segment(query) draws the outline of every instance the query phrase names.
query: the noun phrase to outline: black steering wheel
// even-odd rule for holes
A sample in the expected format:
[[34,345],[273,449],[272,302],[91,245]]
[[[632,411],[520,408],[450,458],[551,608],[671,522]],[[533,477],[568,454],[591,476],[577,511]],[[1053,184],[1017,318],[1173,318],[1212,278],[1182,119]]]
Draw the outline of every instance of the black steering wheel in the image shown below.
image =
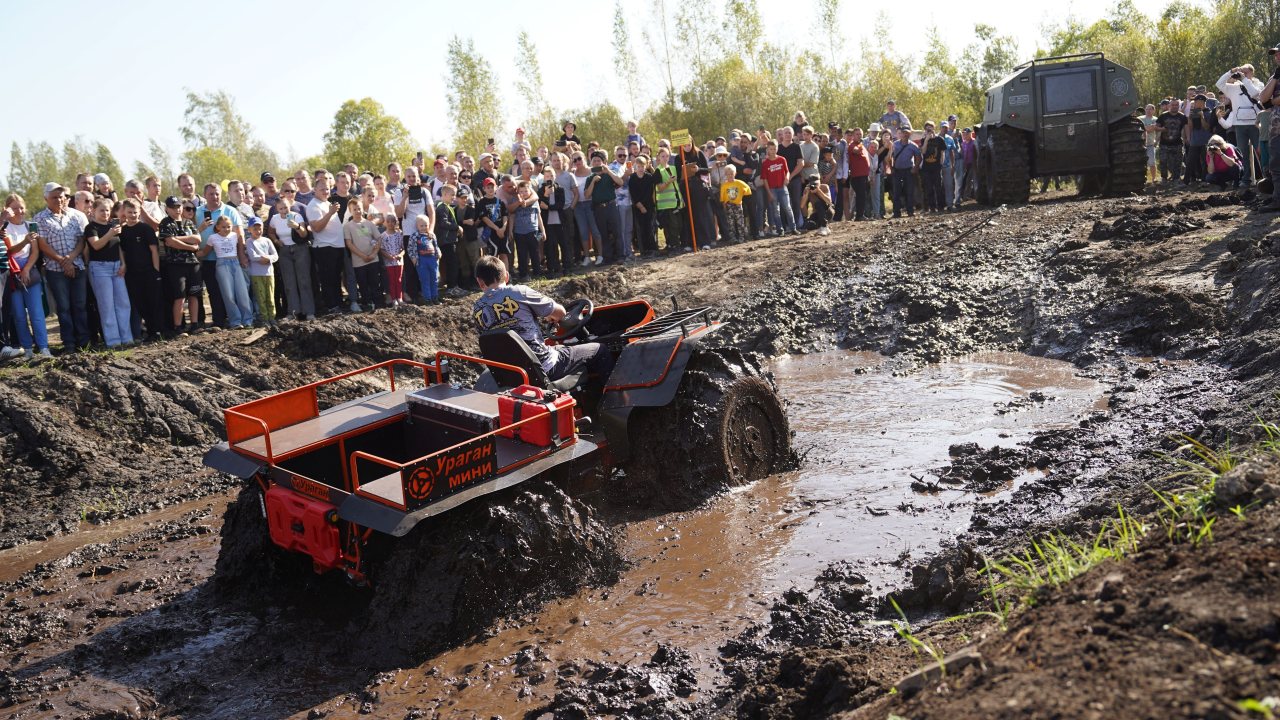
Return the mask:
[[565,316],[558,322],[556,334],[551,339],[557,342],[561,342],[577,334],[591,318],[594,310],[594,303],[588,298],[583,297],[570,303],[567,307]]

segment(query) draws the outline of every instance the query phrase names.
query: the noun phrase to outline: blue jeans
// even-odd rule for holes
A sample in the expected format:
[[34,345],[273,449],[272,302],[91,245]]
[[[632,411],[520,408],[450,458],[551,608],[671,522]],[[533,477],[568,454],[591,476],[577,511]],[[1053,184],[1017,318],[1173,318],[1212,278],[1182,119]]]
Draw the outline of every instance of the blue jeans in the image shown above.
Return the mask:
[[434,256],[417,256],[416,268],[421,290],[422,297],[427,300],[437,300],[439,296],[438,290],[439,268],[438,258]]
[[600,241],[600,231],[589,199],[585,198],[574,206],[574,215],[584,256],[590,255],[590,236],[594,236],[597,241],[597,252],[603,257],[602,248]]
[[254,317],[245,277],[238,258],[217,258],[215,272],[217,281],[227,316],[229,327],[235,328],[253,324]]
[[24,288],[19,284],[10,296],[10,302],[20,345],[26,350],[33,349],[33,332],[34,334],[34,347],[40,350],[48,349],[47,329],[43,301],[43,284],[38,282]]
[[60,336],[65,350],[88,347],[90,336],[87,311],[88,274],[86,270],[78,269],[75,277],[69,278],[62,272],[47,271],[45,277],[56,307]]
[[769,222],[775,233],[781,232],[784,226],[787,232],[795,232],[794,217],[791,212],[789,193],[786,187],[769,189],[770,195],[767,210]]
[[114,348],[133,341],[130,322],[132,310],[124,278],[120,273],[121,261],[90,261],[89,266],[89,281],[92,286],[97,304],[104,340],[109,348]]
[[882,207],[883,195],[881,188],[881,175],[877,172],[873,172],[869,178],[869,188],[868,217],[873,220],[881,217],[883,213]]

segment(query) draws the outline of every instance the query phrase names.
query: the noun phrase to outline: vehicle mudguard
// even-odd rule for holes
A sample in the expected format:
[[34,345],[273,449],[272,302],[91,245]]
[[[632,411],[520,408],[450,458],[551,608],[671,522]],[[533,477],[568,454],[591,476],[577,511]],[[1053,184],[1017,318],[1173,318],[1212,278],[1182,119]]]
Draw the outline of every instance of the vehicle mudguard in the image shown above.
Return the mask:
[[675,398],[690,358],[722,325],[708,325],[695,334],[674,333],[631,343],[624,348],[609,379],[599,405],[600,422],[609,444],[610,453],[615,462],[622,463],[629,459],[629,417],[633,409],[639,407],[661,407],[670,404]]
[[243,480],[247,480],[265,468],[266,466],[237,453],[230,449],[229,444],[224,441],[210,448],[203,456],[202,463],[211,469],[234,476]]

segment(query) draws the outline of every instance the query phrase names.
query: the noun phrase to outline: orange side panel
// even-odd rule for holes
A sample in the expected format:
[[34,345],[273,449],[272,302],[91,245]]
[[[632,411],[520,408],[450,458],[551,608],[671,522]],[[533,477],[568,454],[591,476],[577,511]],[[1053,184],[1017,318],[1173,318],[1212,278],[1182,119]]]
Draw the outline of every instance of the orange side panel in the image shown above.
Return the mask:
[[[266,423],[269,431],[289,426],[318,416],[315,386],[303,386],[231,408],[230,410],[250,417],[260,419]],[[255,422],[248,422],[241,418],[229,414],[224,416],[227,422],[228,441],[233,444],[262,434],[261,425]]]

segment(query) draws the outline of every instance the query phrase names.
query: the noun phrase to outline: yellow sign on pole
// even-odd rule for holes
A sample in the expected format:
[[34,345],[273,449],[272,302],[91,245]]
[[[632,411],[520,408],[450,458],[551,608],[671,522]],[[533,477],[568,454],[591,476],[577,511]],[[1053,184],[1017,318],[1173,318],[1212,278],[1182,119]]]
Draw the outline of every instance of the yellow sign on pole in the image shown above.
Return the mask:
[[692,139],[688,129],[671,130],[671,137],[670,139],[673,147],[677,148],[692,144]]

